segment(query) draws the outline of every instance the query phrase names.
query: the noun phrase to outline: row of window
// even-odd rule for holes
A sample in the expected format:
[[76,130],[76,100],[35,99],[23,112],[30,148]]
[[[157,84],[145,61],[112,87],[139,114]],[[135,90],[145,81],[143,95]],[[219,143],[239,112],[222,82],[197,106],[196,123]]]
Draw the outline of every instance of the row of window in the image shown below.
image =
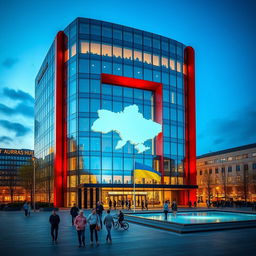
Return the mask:
[[[111,57],[121,60],[137,61],[143,63],[150,65],[159,66],[179,72],[182,72],[182,63],[173,59],[163,56],[156,55],[149,52],[136,50],[129,48],[124,48],[110,45],[106,44],[101,44],[96,42],[80,41],[80,54],[90,54],[98,56]],[[71,47],[70,53],[67,49],[65,55],[65,61],[77,54],[77,48],[76,43]],[[186,67],[187,66],[183,65],[183,73],[186,74]]]
[[[12,156],[0,155],[0,159],[9,160],[9,159],[12,160],[27,160],[31,159],[31,156]],[[1,165],[1,160],[0,163]]]
[[[112,38],[117,40],[122,41],[122,40],[135,45],[143,45],[147,47],[157,49],[175,54],[182,56],[183,54],[183,48],[181,44],[176,46],[176,41],[170,41],[170,43],[168,39],[161,38],[163,39],[161,40],[157,38],[153,38],[150,34],[144,32],[143,34],[140,32],[123,31],[119,29],[113,29],[110,27],[102,26],[94,24],[89,25],[88,23],[79,23],[79,32],[82,34],[101,36],[107,38]],[[70,38],[76,35],[76,27],[72,27],[70,35]]]
[[[215,173],[218,174],[220,170],[223,174],[227,169],[228,172],[232,172],[233,171],[233,167],[231,166],[226,167],[228,168],[223,167],[219,168],[215,168]],[[248,164],[244,164],[243,166],[243,170],[247,171],[249,169],[249,165]],[[207,174],[212,174],[213,172],[212,168],[211,170],[210,168],[208,173],[208,170],[205,170],[204,173]],[[235,170],[237,171],[241,171],[241,165],[236,165],[236,166]],[[255,170],[256,170],[256,163],[253,163],[252,165],[252,169]],[[199,172],[200,175],[203,175],[203,171],[201,169]]]

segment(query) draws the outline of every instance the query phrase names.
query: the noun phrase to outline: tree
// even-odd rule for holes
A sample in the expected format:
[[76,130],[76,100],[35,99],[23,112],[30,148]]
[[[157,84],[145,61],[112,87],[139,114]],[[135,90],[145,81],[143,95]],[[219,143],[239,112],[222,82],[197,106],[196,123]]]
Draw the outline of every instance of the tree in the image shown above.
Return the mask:
[[247,202],[248,196],[248,185],[249,181],[248,168],[248,164],[244,164],[243,167],[243,190],[244,198],[245,202]]
[[9,192],[11,200],[11,203],[13,203],[13,199],[17,184],[17,177],[14,173],[10,173],[8,177],[6,178],[8,178],[7,183],[7,185]]
[[206,185],[207,192],[208,202],[210,202],[211,196],[211,192],[212,178],[210,173],[208,172],[207,171],[204,175],[204,182]]
[[33,181],[34,170],[33,161],[31,160],[29,160],[27,164],[28,165],[24,165],[19,169],[18,173],[18,177],[19,175],[21,185],[25,190],[27,194],[30,194],[30,200],[33,201],[33,185],[34,179]]

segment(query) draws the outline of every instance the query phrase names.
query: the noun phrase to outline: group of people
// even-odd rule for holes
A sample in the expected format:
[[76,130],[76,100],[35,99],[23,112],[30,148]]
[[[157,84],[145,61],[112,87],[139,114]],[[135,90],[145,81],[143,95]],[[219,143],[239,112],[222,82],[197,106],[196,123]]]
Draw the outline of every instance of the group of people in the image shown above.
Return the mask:
[[[99,243],[98,236],[98,232],[101,230],[103,225],[105,226],[107,232],[106,241],[112,243],[111,230],[114,225],[114,220],[112,215],[110,209],[107,210],[107,214],[102,221],[102,217],[104,209],[102,202],[98,202],[96,208],[92,209],[91,213],[89,214],[87,218],[84,216],[84,212],[78,208],[75,204],[70,210],[71,219],[72,223],[76,228],[79,246],[80,247],[85,247],[85,233],[86,225],[89,224],[90,236],[90,245],[93,245],[94,239],[98,247]],[[58,229],[60,221],[60,218],[56,212],[56,210],[53,210],[52,214],[49,219],[51,226],[51,230],[52,242],[56,244],[58,240]],[[124,219],[124,215],[122,211],[120,211],[118,216],[118,220],[121,226]]]
[[[131,210],[132,203],[131,200],[123,200],[123,199],[118,201],[118,202],[115,200],[112,201],[111,198],[108,203],[110,210],[112,207],[116,210],[118,206],[122,208],[123,209]],[[148,211],[148,202],[147,200],[143,201],[145,200],[140,201],[138,198],[137,203],[136,201],[138,207],[142,206],[141,207],[142,210],[147,209]]]
[[[164,204],[164,208],[165,220],[169,219],[168,218],[168,216],[170,203],[167,199],[167,202],[166,200]],[[178,210],[178,206],[176,200],[173,200],[172,204],[171,205],[171,209],[174,216],[176,217],[177,212]]]
[[[192,208],[192,202],[190,200],[188,203],[188,207],[191,208]],[[195,209],[197,206],[197,202],[195,200],[193,204],[194,206]]]

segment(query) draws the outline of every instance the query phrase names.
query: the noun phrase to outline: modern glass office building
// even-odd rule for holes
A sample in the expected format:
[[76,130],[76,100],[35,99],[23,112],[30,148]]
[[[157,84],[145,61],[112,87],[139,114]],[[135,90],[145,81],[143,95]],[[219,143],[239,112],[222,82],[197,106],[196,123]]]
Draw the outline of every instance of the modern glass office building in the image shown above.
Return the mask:
[[[196,178],[195,101],[194,50],[174,40],[158,35],[132,28],[102,21],[83,18],[78,18],[58,33],[37,75],[35,83],[35,155],[40,165],[39,170],[43,176],[50,173],[52,180],[50,187],[55,206],[69,206],[75,202],[85,208],[92,208],[99,199],[108,205],[109,200],[133,200],[133,171],[135,162],[154,168],[162,174],[161,183],[145,178],[136,180],[136,201],[148,200],[149,206],[159,206],[166,200],[177,199],[179,204],[185,204],[190,200],[196,200]],[[127,107],[135,104],[144,118],[161,124],[163,130],[158,135],[145,141],[144,145],[147,149],[140,154],[129,138],[122,148],[115,148],[120,138],[114,127],[110,132],[101,133],[92,130],[92,125],[99,117],[98,110],[104,109],[115,113],[122,112]],[[136,119],[129,122],[136,126]]]
[[34,150],[24,149],[14,149],[0,148],[0,202],[23,201],[26,199],[25,191],[21,186],[21,181],[18,176],[18,172],[21,167],[28,164],[28,160],[30,162],[34,154]]

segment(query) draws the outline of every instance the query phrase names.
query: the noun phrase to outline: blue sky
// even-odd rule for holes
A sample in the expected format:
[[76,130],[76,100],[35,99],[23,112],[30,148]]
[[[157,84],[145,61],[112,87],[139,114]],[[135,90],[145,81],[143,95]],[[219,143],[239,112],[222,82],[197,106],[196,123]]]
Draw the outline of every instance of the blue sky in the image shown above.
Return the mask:
[[0,2],[1,17],[0,22],[0,93],[1,97],[0,110],[0,147],[33,148],[33,113],[34,79],[46,53],[57,32],[65,27],[78,16],[99,19],[134,27],[169,37],[194,47],[196,52],[196,97],[197,119],[197,155],[232,147],[256,142],[256,102],[255,65],[256,53],[255,49],[256,41],[256,1],[250,0],[213,0],[209,1],[195,0],[189,0],[127,1],[93,1],[81,0],[67,1],[8,0]]

